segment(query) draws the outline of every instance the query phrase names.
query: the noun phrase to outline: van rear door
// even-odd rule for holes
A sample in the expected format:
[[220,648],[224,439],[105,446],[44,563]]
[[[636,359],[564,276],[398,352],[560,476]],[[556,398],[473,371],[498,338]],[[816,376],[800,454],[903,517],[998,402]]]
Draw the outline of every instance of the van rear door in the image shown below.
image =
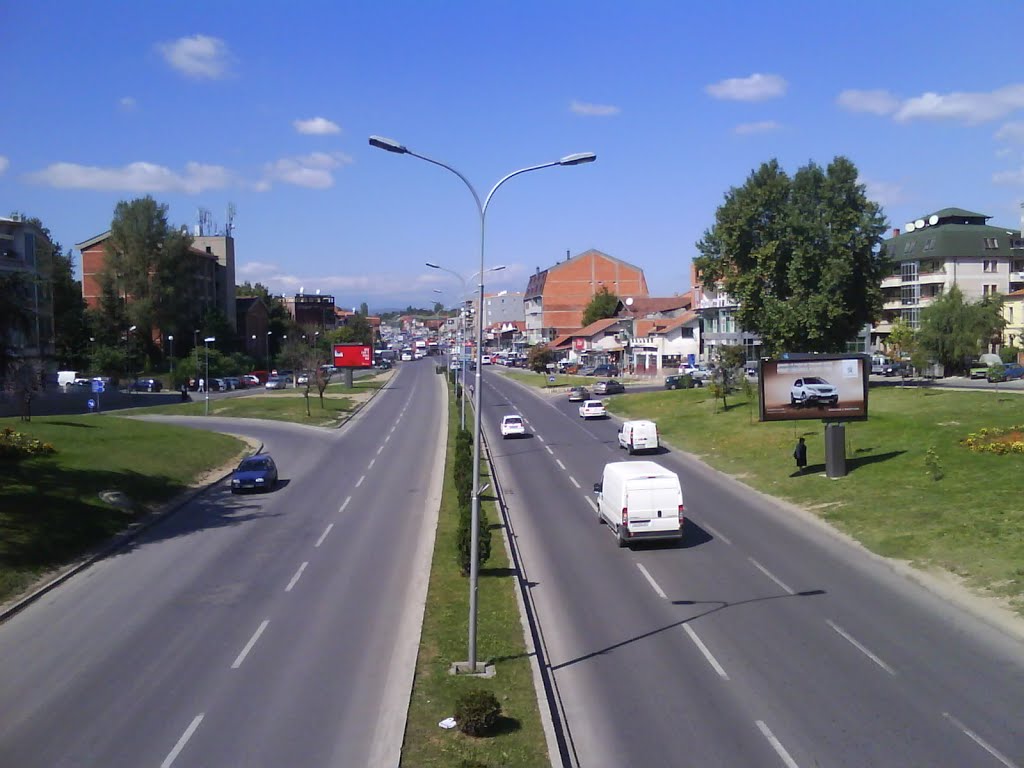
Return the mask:
[[670,478],[656,477],[658,478],[638,478],[627,483],[626,506],[628,513],[628,526],[631,536],[647,538],[677,537],[680,533],[680,509],[683,504],[679,483]]

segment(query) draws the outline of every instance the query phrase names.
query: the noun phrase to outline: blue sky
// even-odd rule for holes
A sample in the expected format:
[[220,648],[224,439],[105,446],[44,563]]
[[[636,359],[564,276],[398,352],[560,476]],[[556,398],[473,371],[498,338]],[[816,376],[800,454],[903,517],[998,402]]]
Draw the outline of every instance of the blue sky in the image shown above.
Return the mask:
[[368,136],[381,134],[460,170],[484,197],[496,181],[511,171],[586,150],[598,153],[594,164],[546,169],[512,179],[496,193],[488,213],[486,265],[507,267],[487,277],[487,290],[523,290],[531,272],[593,247],[644,268],[652,295],[670,295],[688,290],[690,261],[723,196],[762,162],[775,157],[791,172],[811,159],[825,166],[837,153],[850,157],[893,227],[954,204],[991,215],[995,224],[1018,227],[1024,188],[1024,72],[1015,40],[1024,18],[1020,2],[926,3],[451,2],[90,2],[0,0],[5,42],[5,119],[0,122],[0,213],[19,211],[41,218],[65,249],[108,229],[115,203],[148,194],[168,205],[171,224],[194,226],[203,207],[223,226],[229,202],[234,204],[238,280],[261,281],[278,294],[319,289],[347,307],[366,301],[372,309],[459,301],[459,281],[423,265],[431,260],[469,278],[479,267],[479,224],[472,197],[456,176],[427,162],[369,147]]

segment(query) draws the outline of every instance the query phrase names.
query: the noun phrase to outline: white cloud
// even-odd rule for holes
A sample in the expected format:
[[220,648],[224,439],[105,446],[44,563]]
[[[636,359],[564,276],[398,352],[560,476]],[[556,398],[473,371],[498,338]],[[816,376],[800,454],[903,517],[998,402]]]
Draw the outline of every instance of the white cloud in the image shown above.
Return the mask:
[[849,89],[841,92],[837,98],[837,103],[845,109],[855,112],[866,112],[878,115],[886,115],[895,112],[900,106],[899,100],[887,90],[859,90]]
[[228,72],[229,56],[226,44],[219,38],[198,34],[191,37],[184,37],[168,43],[159,44],[158,48],[168,64],[189,77],[217,79],[226,76]]
[[1024,122],[1009,122],[1001,126],[995,134],[995,139],[1018,143],[1024,143]]
[[1003,171],[993,174],[992,179],[993,183],[999,184],[1018,185],[1024,185],[1024,167],[1016,170]]
[[903,122],[918,119],[949,119],[962,121],[970,125],[996,120],[1024,107],[1024,84],[1015,84],[987,92],[954,92],[947,94],[928,92],[905,101],[895,115],[895,120]]
[[771,120],[757,122],[740,124],[734,128],[734,133],[741,135],[747,135],[768,132],[777,130],[782,127],[777,121]]
[[705,91],[715,98],[720,99],[746,101],[760,101],[783,96],[787,89],[788,85],[785,79],[777,75],[756,73],[746,78],[731,78],[706,86]]
[[293,121],[293,125],[299,133],[313,135],[319,135],[336,134],[340,132],[340,127],[335,123],[323,117],[316,117],[306,120],[297,120]]
[[614,116],[620,114],[621,110],[618,106],[587,103],[573,100],[570,105],[570,111],[578,115],[591,116]]
[[883,206],[890,206],[902,204],[908,202],[908,197],[901,184],[859,177],[858,182],[866,187],[865,193],[869,199]]
[[265,262],[249,262],[238,264],[235,274],[241,279],[264,284],[274,293],[293,293],[301,287],[312,286],[330,294],[357,294],[365,298],[423,295],[425,288],[431,286],[433,276],[424,274],[414,276],[383,273],[340,274],[312,276],[306,275],[300,276],[284,270],[277,264]]
[[135,98],[128,96],[119,98],[118,103],[119,108],[124,111],[130,111],[134,110],[137,104]]
[[6,171],[9,166],[9,160],[7,157],[0,155],[0,176]]
[[207,190],[226,187],[231,181],[231,174],[224,167],[191,162],[187,163],[183,174],[179,174],[163,166],[145,162],[136,162],[120,167],[107,168],[60,162],[52,164],[43,170],[28,174],[27,179],[33,183],[65,189],[114,190],[136,192],[181,192],[189,194],[197,194]]
[[327,153],[319,152],[303,156],[284,158],[265,165],[264,172],[264,179],[257,183],[257,188],[261,191],[269,190],[271,181],[277,181],[303,187],[318,189],[325,189],[334,185],[334,177],[332,171],[342,165],[352,163],[352,158],[340,152]]

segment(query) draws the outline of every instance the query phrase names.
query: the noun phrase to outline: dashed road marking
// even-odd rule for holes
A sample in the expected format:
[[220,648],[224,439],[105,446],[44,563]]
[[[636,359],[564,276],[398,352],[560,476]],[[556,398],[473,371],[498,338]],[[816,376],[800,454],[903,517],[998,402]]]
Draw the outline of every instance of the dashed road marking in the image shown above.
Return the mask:
[[549,453],[549,454],[553,455],[553,451],[550,446],[545,446],[545,448]]
[[556,459],[556,462],[560,468],[564,471],[566,468],[564,464],[562,463],[560,459]]
[[770,572],[761,564],[752,558],[748,558],[754,566],[789,594],[795,594],[793,590]]
[[372,469],[376,459],[375,458],[370,461],[367,470]]
[[331,523],[326,528],[320,537],[316,542],[315,547],[319,548],[335,524]]
[[878,657],[870,651],[840,627],[830,620],[826,620],[826,623],[835,631],[875,663],[891,675],[895,675],[895,671]]
[[161,764],[161,768],[169,768],[192,736],[204,718],[204,714],[200,713],[192,721],[173,748]]
[[728,545],[731,545],[731,541],[729,539],[706,523],[699,524],[707,531],[712,534],[713,537],[721,540]]
[[351,501],[352,497],[348,496],[338,510],[339,514],[343,512]]
[[356,488],[360,487],[363,482],[365,478],[365,475],[362,475],[358,480],[355,485]]
[[643,565],[637,562],[637,567],[660,598],[667,600],[667,595],[662,589]]
[[943,716],[949,720],[965,734],[1007,768],[1018,768],[1017,764],[1013,763],[1012,761],[986,742],[979,736],[948,712],[944,712]]
[[683,624],[684,629],[712,667],[721,678],[728,680],[730,679],[724,669],[706,646],[697,635],[695,631],[687,624]]
[[570,480],[577,489],[581,488],[580,484],[576,481],[574,477],[570,476],[569,478]]
[[787,767],[788,768],[798,768],[797,764],[763,721],[759,720],[755,722],[762,735],[766,738]]
[[239,668],[261,635],[269,624],[269,620],[264,620],[249,641],[236,658],[231,667],[233,669]]
[[295,585],[305,569],[308,565],[308,561],[302,563],[298,570],[292,578],[284,590],[289,593]]

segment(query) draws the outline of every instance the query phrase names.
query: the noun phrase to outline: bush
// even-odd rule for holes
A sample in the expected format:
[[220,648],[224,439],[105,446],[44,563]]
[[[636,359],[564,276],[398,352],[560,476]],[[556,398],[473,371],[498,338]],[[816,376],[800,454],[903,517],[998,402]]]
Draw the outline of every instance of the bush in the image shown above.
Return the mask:
[[42,442],[23,433],[17,432],[6,426],[0,433],[0,459],[15,460],[32,456],[40,456],[53,454],[57,451],[52,444]]
[[[463,576],[469,576],[471,567],[471,533],[472,513],[471,502],[464,506],[460,505],[459,510],[459,524],[456,535],[457,558],[460,572]],[[488,561],[491,553],[492,536],[488,518],[482,504],[479,513],[478,548],[478,567]]]
[[496,724],[501,713],[501,705],[492,691],[482,689],[467,692],[461,695],[456,701],[454,717],[460,730],[468,735],[475,736],[485,735],[493,729]]

